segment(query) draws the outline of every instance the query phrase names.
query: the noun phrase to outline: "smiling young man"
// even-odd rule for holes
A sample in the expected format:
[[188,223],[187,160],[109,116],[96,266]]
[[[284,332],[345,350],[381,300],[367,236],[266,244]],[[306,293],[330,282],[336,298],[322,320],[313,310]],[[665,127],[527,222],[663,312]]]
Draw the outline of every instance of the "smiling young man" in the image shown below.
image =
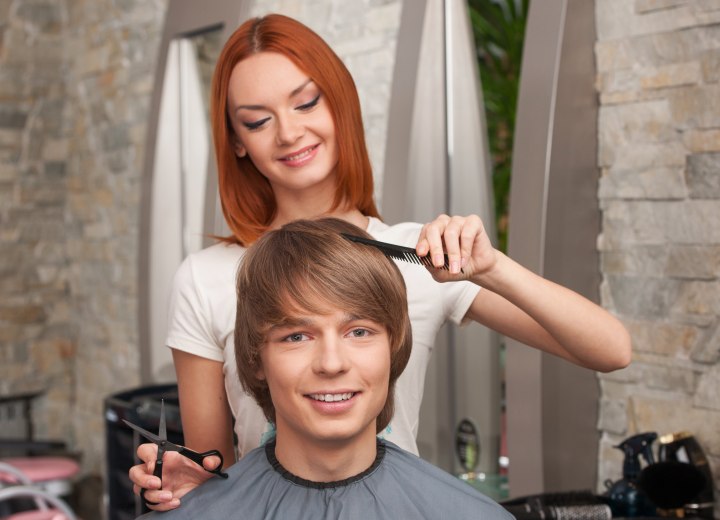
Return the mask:
[[369,236],[354,225],[335,218],[297,221],[265,234],[247,252],[237,276],[238,301],[236,318],[235,347],[239,376],[244,389],[253,396],[275,428],[275,437],[230,468],[228,480],[212,479],[184,496],[182,507],[166,513],[150,513],[149,518],[161,514],[163,519],[231,518],[260,519],[317,519],[480,518],[506,520],[512,517],[502,507],[454,477],[376,435],[386,428],[394,412],[394,384],[408,362],[412,341],[404,280],[396,265],[375,248],[348,241],[340,233]]

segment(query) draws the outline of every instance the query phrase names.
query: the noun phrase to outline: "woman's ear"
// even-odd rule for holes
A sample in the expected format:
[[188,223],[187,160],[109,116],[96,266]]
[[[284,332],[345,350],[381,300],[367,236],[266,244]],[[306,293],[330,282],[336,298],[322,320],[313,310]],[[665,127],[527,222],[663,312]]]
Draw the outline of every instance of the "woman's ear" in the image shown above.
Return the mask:
[[233,137],[233,148],[235,153],[238,158],[242,158],[246,156],[247,154],[247,150],[237,137]]

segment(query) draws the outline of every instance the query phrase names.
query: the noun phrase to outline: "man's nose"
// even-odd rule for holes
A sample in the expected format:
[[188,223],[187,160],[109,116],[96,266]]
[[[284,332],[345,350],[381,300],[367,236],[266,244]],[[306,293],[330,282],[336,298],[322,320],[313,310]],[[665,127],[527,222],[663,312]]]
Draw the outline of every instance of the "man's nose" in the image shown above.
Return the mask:
[[349,367],[349,359],[346,352],[346,348],[343,344],[342,339],[335,336],[322,338],[318,341],[314,363],[314,369],[317,373],[330,374],[335,374],[345,372]]

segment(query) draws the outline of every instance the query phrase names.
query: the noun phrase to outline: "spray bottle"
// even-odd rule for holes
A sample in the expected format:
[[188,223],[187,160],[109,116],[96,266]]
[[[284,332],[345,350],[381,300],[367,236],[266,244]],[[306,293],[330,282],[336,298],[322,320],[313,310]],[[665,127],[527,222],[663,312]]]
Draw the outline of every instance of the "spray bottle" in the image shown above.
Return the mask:
[[642,456],[648,465],[655,463],[652,448],[652,443],[658,437],[656,432],[646,432],[628,438],[614,448],[622,450],[625,455],[623,465],[623,478],[613,483],[607,480],[609,504],[614,517],[627,517],[654,516],[656,511],[655,506],[637,486],[637,482],[641,469],[640,457]]

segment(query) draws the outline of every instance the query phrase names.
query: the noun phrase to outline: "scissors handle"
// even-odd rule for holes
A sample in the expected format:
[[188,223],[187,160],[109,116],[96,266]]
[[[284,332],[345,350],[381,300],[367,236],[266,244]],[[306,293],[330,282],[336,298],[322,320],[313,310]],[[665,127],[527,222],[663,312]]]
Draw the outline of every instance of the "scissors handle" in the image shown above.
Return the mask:
[[158,457],[156,461],[155,466],[153,473],[153,475],[158,477],[162,480],[163,466],[163,462],[162,457]]
[[[215,449],[200,453],[194,451],[184,447],[178,452],[182,455],[188,458],[202,467],[208,472],[219,476],[223,478],[228,478],[228,475],[222,471],[224,462],[222,454],[217,450]],[[210,456],[216,456],[220,458],[220,464],[216,469],[210,470],[204,468],[203,463],[204,459]]]

